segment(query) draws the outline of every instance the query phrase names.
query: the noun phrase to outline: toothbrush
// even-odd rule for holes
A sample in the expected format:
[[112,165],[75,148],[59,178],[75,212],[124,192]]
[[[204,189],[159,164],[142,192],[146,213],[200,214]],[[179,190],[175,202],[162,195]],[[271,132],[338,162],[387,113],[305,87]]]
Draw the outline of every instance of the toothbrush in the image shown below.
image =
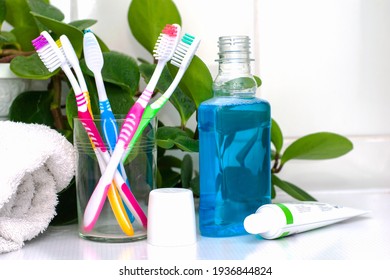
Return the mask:
[[[83,75],[80,66],[78,58],[70,41],[66,35],[61,35],[59,41],[56,42],[58,47],[61,49],[69,65],[73,68],[80,86],[80,88],[83,93],[88,107],[88,111],[93,119],[93,116],[90,104],[89,92]],[[129,221],[127,217],[123,215],[125,208],[120,198],[119,199],[119,194],[116,188],[113,187],[108,190],[108,197],[111,205],[116,206],[113,209],[114,214],[118,221],[123,221],[120,224],[124,232],[129,235],[132,231],[132,227],[129,226]],[[101,155],[96,152],[95,152],[101,172],[104,172],[106,165]],[[132,217],[131,223],[134,219],[128,209],[126,207],[126,212],[128,217]],[[93,142],[91,143],[95,149]]]
[[148,124],[152,118],[154,118],[169,99],[178,85],[185,72],[189,66],[191,62],[200,43],[200,39],[197,38],[187,33],[182,37],[181,41],[176,49],[172,59],[170,64],[172,64],[179,68],[179,69],[173,81],[169,87],[162,96],[161,96],[154,102],[146,107],[139,126],[134,135],[126,151],[126,155],[123,157],[123,161],[125,161],[133,147],[145,128]]
[[[101,119],[102,119],[101,124],[104,138],[109,147],[111,152],[114,150],[118,136],[118,125],[113,114],[109,100],[107,96],[101,72],[104,64],[104,59],[98,42],[94,34],[89,29],[84,31],[83,43],[84,55],[87,67],[93,72],[98,93]],[[123,164],[119,164],[119,171],[126,182],[129,187],[130,185],[128,179],[127,181],[126,173],[124,170]],[[134,221],[134,218],[131,213],[129,209],[126,208],[126,211],[131,221]]]
[[102,120],[102,126],[104,137],[107,141],[111,151],[114,149],[117,140],[118,134],[118,127],[107,96],[101,72],[104,64],[103,56],[98,42],[94,34],[90,30],[86,30],[84,36],[83,42],[84,56],[86,63],[87,67],[92,71],[94,75],[98,93],[99,98],[99,102],[100,112]]
[[70,41],[66,35],[61,35],[59,40],[56,41],[57,45],[62,51],[69,65],[74,71],[77,77],[78,82],[81,89],[86,99],[87,103],[88,109],[91,115],[93,115],[92,112],[90,103],[90,99],[88,89],[83,75],[80,66],[78,58]]
[[[78,109],[78,115],[90,138],[92,146],[97,157],[102,173],[105,169],[105,163],[109,161],[109,155],[89,112],[87,106],[87,102],[83,93],[77,82],[77,81],[69,67],[68,62],[50,35],[44,30],[39,37],[32,42],[40,58],[49,71],[53,72],[59,67],[61,67],[67,76],[75,92]],[[124,232],[129,235],[133,235],[134,233],[132,226],[124,212],[123,206],[113,187],[112,187],[108,193],[110,200],[110,202],[119,224]],[[119,183],[123,183],[118,176],[114,176]],[[103,207],[103,203],[99,206]],[[90,230],[87,227],[86,230]],[[67,48],[65,48],[66,53]]]
[[[178,43],[180,26],[175,24],[173,25],[168,25],[164,28],[157,41],[154,53],[154,57],[158,59],[158,63],[150,81],[141,95],[129,111],[122,126],[117,143],[106,169],[95,188],[95,189],[90,198],[91,203],[87,204],[84,214],[84,226],[93,226],[94,219],[91,218],[99,215],[100,210],[94,202],[95,201],[104,201],[105,189],[107,189],[118,166],[132,137],[138,126],[142,117],[143,112],[150,99],[154,89],[165,65],[171,58]],[[132,194],[126,185],[121,185],[118,189],[122,197],[122,198],[127,197]],[[146,229],[147,220],[145,216],[144,225]]]

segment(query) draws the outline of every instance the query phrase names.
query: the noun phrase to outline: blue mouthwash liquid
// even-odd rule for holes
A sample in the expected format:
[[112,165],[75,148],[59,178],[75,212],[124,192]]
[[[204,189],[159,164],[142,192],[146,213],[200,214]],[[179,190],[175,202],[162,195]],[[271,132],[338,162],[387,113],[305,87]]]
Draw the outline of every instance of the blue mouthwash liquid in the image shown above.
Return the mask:
[[268,102],[255,97],[219,96],[203,102],[198,109],[198,122],[200,146],[199,154],[200,190],[199,222],[201,235],[212,237],[223,237],[247,234],[243,226],[245,217],[255,212],[260,206],[271,202],[270,161],[270,106]]

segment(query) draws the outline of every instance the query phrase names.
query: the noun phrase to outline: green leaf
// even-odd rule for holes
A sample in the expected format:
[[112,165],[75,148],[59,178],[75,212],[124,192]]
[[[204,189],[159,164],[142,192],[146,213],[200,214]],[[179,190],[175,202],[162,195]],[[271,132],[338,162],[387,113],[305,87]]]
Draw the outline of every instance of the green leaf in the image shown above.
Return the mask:
[[17,122],[32,123],[38,123],[47,125],[53,128],[53,118],[50,110],[50,106],[52,99],[48,91],[31,91],[22,93],[14,100],[10,108],[9,116],[10,120]]
[[128,112],[135,102],[130,93],[126,90],[120,87],[106,83],[106,89],[108,98],[110,101],[111,106],[112,110],[115,115],[121,115],[124,117]]
[[160,188],[169,188],[176,187],[177,185],[180,181],[180,173],[176,172],[172,170],[167,170],[169,171],[165,171],[162,175],[161,171],[159,171],[161,175],[161,182],[158,183],[161,184],[157,186]]
[[158,187],[174,187],[179,183],[181,179],[181,174],[174,170],[175,169],[180,169],[181,167],[181,160],[173,156],[164,156],[159,158],[157,163],[159,176],[158,177]]
[[180,159],[174,156],[168,155],[166,156],[160,157],[158,160],[158,165],[160,168],[160,170],[165,170],[175,168],[181,168],[182,164]]
[[271,199],[275,199],[276,197],[276,190],[274,184],[272,184],[271,187]]
[[173,127],[163,126],[162,127],[158,127],[156,135],[156,142],[158,146],[163,148],[165,149],[169,149],[173,148],[175,144],[174,141],[177,135],[176,134],[178,133],[182,135],[186,133],[185,132],[179,129]]
[[74,49],[78,57],[80,57],[82,52],[83,44],[83,32],[75,27],[71,25],[65,23],[33,12],[31,12],[35,19],[36,19],[46,27],[45,30],[50,30],[55,34],[51,34],[54,40],[58,40],[59,36],[64,35],[68,37],[71,42]]
[[42,62],[36,53],[28,57],[24,56],[17,56],[11,61],[10,68],[16,75],[23,78],[44,80],[49,78],[59,72],[57,69],[54,73],[49,72]]
[[254,76],[254,78],[256,82],[257,87],[260,87],[262,85],[262,81],[258,76]]
[[190,188],[190,184],[193,172],[193,163],[192,158],[190,155],[186,154],[183,158],[181,168],[181,179],[182,187],[185,188]]
[[32,15],[32,13],[39,14],[48,18],[52,18],[58,20],[63,20],[64,16],[60,10],[53,6],[48,3],[48,1],[38,0],[6,0],[6,8],[7,10],[6,19],[14,28],[11,32],[16,35],[17,40],[20,45],[22,49],[26,51],[33,50],[31,43],[33,39],[39,36],[39,32],[44,28],[41,23],[36,21],[36,20]]
[[317,200],[306,192],[295,185],[286,181],[279,179],[276,175],[272,175],[271,179],[272,181],[272,185],[274,185],[278,187],[294,198],[298,200],[305,201],[315,201]]
[[156,138],[157,145],[165,149],[170,149],[175,147],[175,146],[179,148],[184,151],[191,152],[199,152],[199,146],[198,141],[194,139],[190,136],[183,130],[177,127],[173,127],[163,126],[164,127],[159,127],[157,131]]
[[179,135],[174,139],[174,143],[177,147],[183,151],[189,152],[193,152],[195,153],[199,152],[199,144],[198,140],[196,140],[186,135],[185,136]]
[[272,118],[271,131],[271,141],[273,144],[276,150],[279,154],[283,146],[283,135],[281,130],[277,122],[273,119]]
[[200,195],[200,177],[198,173],[197,173],[195,177],[191,180],[190,185],[191,190],[193,191],[194,196],[199,197]]
[[[131,57],[121,53],[113,51],[108,52],[104,52],[103,55],[104,61],[104,65],[102,71],[103,78],[105,82],[111,83],[121,87],[129,93],[129,97],[134,96],[137,91],[140,77],[139,70],[136,60]],[[85,60],[82,60],[80,64],[83,71],[85,73],[92,77],[93,77],[93,73],[89,70],[85,63]]]
[[85,19],[83,20],[78,20],[70,22],[69,25],[71,25],[75,27],[80,30],[83,30],[88,28],[92,26],[97,23],[97,20],[89,19]]
[[128,14],[128,21],[131,32],[138,42],[139,42],[151,55],[159,35],[166,24],[172,24],[176,23],[181,25],[181,20],[179,12],[172,0],[132,0],[129,7]]
[[298,139],[286,148],[286,149],[282,156],[281,162],[284,163],[292,159],[299,159],[318,160],[336,158],[341,156],[347,153],[353,149],[353,143],[345,137],[334,133],[326,132],[320,132],[318,133],[311,134]]
[[163,138],[161,139],[157,139],[157,141],[156,142],[158,146],[162,148],[167,150],[173,148],[175,144],[173,140],[169,138]]
[[40,0],[27,0],[28,6],[30,7],[31,11],[37,14],[60,21],[64,20],[64,14],[57,8],[56,7],[45,2]]
[[[169,100],[179,113],[181,121],[181,125],[184,127],[188,120],[196,110],[196,107],[192,99],[185,94],[178,86],[172,95]],[[156,87],[157,90],[163,93],[167,90],[171,83],[172,83],[173,79],[170,73],[166,67],[162,74]],[[140,65],[140,69],[141,73],[144,78],[146,83],[149,82],[155,68],[155,64],[144,63]]]
[[4,43],[11,44],[16,43],[16,38],[14,34],[10,32],[0,31],[0,43]]
[[[86,29],[97,23],[97,20],[91,19],[86,19],[82,20],[79,20],[73,21],[67,24],[74,27],[82,32]],[[106,52],[110,51],[110,50],[107,45],[103,42],[97,34],[95,34],[96,37],[98,41],[102,52]],[[77,56],[80,58],[80,55]],[[72,45],[74,44],[73,42]]]
[[[210,71],[206,65],[199,57],[195,56],[192,61],[185,73],[179,85],[182,91],[194,101],[197,108],[199,107],[200,103],[204,101],[213,97],[213,92],[212,88],[213,80]],[[169,64],[171,73],[176,74],[177,68]]]
[[11,31],[12,33],[15,37],[20,49],[26,51],[30,51],[34,50],[32,43],[31,44],[32,39],[33,39],[39,36],[36,26],[19,26],[21,27],[16,27]]
[[169,141],[169,143],[171,143],[170,147],[173,147],[174,145],[174,139],[179,135],[185,136],[186,135],[185,131],[175,127],[162,126],[157,129],[157,144],[159,145],[160,142]]
[[224,83],[224,90],[230,91],[234,91],[243,89],[247,89],[256,88],[257,86],[256,82],[253,78],[247,77],[240,77],[228,81]]
[[[30,8],[27,3],[26,0],[7,0],[5,1],[6,5],[6,18],[5,18],[8,23],[14,27],[27,26],[36,26],[36,24],[33,18],[30,13]],[[37,32],[38,34],[38,30],[37,28]]]
[[6,4],[5,0],[0,0],[0,31],[2,26],[2,25],[5,20],[6,14]]

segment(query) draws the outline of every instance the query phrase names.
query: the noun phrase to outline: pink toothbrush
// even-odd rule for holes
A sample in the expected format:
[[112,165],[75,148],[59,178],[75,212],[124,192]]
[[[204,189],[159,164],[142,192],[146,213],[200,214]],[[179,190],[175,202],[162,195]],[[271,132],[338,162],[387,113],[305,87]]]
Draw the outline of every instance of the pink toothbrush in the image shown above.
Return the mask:
[[[152,95],[154,89],[162,72],[165,65],[171,58],[179,41],[179,37],[180,25],[172,24],[174,25],[168,25],[164,28],[157,41],[154,51],[154,57],[159,60],[151,79],[142,94],[131,108],[126,117],[119,134],[117,143],[105,171],[100,179],[91,196],[84,213],[84,226],[87,228],[92,228],[100,213],[101,209],[100,205],[95,202],[104,200],[111,181],[124,154],[140,122],[143,113]],[[127,205],[126,200],[132,201],[134,197],[127,185],[124,183],[118,186],[118,191]],[[145,216],[142,223],[146,229],[147,220]]]

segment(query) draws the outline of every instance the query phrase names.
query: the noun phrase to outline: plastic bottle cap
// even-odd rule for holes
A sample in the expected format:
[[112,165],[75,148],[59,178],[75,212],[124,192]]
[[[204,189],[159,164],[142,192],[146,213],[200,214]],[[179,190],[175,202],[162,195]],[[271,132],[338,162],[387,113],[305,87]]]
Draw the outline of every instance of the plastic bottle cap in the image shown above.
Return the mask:
[[272,229],[273,222],[272,221],[270,215],[268,215],[264,213],[257,213],[249,215],[245,218],[244,223],[244,227],[247,232],[251,234],[259,234],[264,233]]
[[161,246],[185,246],[193,244],[197,242],[196,231],[196,225],[194,205],[193,194],[191,190],[178,188],[162,188],[151,191],[149,197],[148,215],[147,236],[147,240],[150,245]]

